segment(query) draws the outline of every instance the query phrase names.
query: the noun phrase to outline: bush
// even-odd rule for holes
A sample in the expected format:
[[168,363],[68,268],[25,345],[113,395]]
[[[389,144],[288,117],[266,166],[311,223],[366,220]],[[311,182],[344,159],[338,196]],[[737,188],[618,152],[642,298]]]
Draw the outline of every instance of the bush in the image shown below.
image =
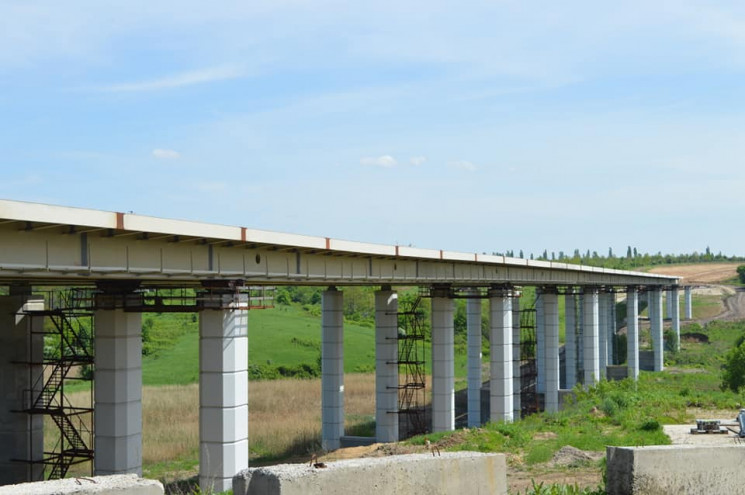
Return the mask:
[[741,265],[736,268],[739,279],[740,283],[741,283],[745,284],[745,265]]
[[722,377],[722,382],[721,386],[722,390],[730,390],[736,393],[745,385],[745,345],[741,344],[735,347],[728,352],[725,358],[725,362]]

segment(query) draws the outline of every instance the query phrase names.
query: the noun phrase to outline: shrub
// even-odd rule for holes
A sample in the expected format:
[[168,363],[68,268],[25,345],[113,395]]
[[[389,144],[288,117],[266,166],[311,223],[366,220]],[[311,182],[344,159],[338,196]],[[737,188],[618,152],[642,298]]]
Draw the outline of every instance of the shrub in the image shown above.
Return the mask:
[[722,382],[721,386],[722,390],[728,389],[736,393],[745,385],[745,345],[741,344],[729,350],[725,358],[725,363],[722,375]]

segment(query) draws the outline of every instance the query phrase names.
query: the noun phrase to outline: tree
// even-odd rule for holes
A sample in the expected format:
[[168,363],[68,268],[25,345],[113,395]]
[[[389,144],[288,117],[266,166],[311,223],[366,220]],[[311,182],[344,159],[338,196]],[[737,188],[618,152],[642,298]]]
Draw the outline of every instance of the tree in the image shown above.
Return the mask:
[[721,387],[724,390],[729,389],[736,393],[745,385],[745,345],[741,342],[737,345],[726,354]]
[[737,267],[737,271],[740,282],[741,283],[745,284],[745,265],[741,265]]

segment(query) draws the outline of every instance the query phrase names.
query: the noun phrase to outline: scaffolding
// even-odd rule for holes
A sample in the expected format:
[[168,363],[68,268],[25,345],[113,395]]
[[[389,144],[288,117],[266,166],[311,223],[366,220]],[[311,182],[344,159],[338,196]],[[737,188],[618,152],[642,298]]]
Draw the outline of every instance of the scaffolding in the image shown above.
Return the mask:
[[536,312],[535,303],[532,307],[526,308],[520,310],[520,394],[521,416],[532,414],[539,411],[540,407],[537,389],[536,336]]
[[425,388],[426,384],[425,371],[425,340],[423,324],[423,313],[419,308],[422,297],[417,297],[413,304],[398,313],[398,361],[400,381],[399,386],[399,403],[398,412],[400,420],[401,439],[426,432],[428,423],[426,416],[425,399]]
[[[41,362],[18,363],[27,365],[29,370],[42,369],[39,374],[31,380],[32,388],[24,391],[24,412],[30,415],[43,415],[51,419],[57,431],[54,445],[49,449],[45,448],[41,460],[22,460],[27,463],[44,465],[48,479],[60,479],[66,476],[71,466],[91,461],[93,456],[93,316],[89,303],[92,299],[91,290],[71,289],[45,293],[45,308],[36,310],[25,310],[24,314],[32,318],[44,318],[40,331],[31,331],[28,338],[41,334],[44,342],[44,350]],[[88,381],[89,398],[86,405],[73,404],[66,393],[66,387],[71,381]],[[91,475],[94,467],[91,462]]]

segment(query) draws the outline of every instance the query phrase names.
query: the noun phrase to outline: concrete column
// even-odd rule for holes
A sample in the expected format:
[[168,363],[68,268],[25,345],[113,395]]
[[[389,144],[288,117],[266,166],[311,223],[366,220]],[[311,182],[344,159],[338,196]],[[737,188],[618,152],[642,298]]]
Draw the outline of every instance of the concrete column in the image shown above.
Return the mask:
[[594,385],[600,378],[599,357],[599,344],[598,329],[599,325],[598,312],[598,289],[590,287],[583,288],[583,344],[584,366],[584,385],[587,387]]
[[343,293],[332,287],[322,293],[322,449],[329,451],[340,448],[340,440],[344,433],[344,381],[343,358]]
[[577,298],[578,302],[577,307],[577,351],[577,367],[578,365],[577,376],[578,382],[580,381],[584,383],[584,307],[584,296],[581,288]]
[[612,365],[616,364],[615,351],[616,341],[615,343],[616,331],[616,295],[614,291],[607,294],[608,300],[608,324],[609,328],[608,341],[608,364]]
[[559,380],[560,376],[559,367],[559,325],[558,296],[555,290],[546,289],[542,296],[545,333],[545,412],[558,412],[558,402]]
[[[467,392],[468,412],[468,427],[476,427],[481,425],[481,393],[482,335],[481,330],[482,318],[481,299],[477,298],[467,299],[467,346],[468,372],[467,376],[468,388]],[[471,295],[478,295],[477,291]]]
[[[43,476],[43,466],[14,462],[13,458],[37,461],[43,460],[43,416],[17,412],[30,407],[32,399],[39,395],[41,388],[41,382],[36,383],[37,378],[42,376],[43,337],[40,333],[33,335],[31,331],[42,332],[43,317],[32,318],[23,314],[23,310],[44,310],[44,302],[42,298],[31,296],[29,287],[25,287],[20,290],[11,289],[11,295],[0,297],[0,446],[0,485],[14,484],[31,481],[40,481]],[[20,362],[31,362],[33,365],[17,364]]]
[[665,318],[669,318],[668,319],[672,318],[673,307],[672,292],[670,291],[665,291],[664,293],[665,297],[666,309]]
[[454,306],[453,301],[448,294],[448,289],[434,289],[431,302],[432,358],[432,432],[453,431],[455,427],[454,384]]
[[663,311],[661,290],[656,288],[649,292],[650,298],[650,319],[651,330],[654,352],[654,371],[662,371],[664,368],[664,351],[663,328],[663,320],[662,315]]
[[671,314],[672,320],[672,329],[676,336],[676,351],[680,351],[680,318],[679,295],[679,290],[677,286],[674,286],[669,293],[672,304],[672,310]]
[[521,419],[521,351],[520,344],[521,334],[520,301],[520,296],[518,292],[513,292],[514,296],[512,300],[512,314],[513,330],[512,340],[513,378],[513,420]]
[[398,387],[399,383],[398,362],[398,294],[388,288],[375,292],[376,350],[376,441],[381,442],[397,442],[399,438],[398,403]]
[[685,320],[691,320],[693,312],[692,307],[692,286],[685,286],[684,290],[685,304]]
[[628,377],[637,380],[639,373],[639,339],[638,306],[638,293],[635,287],[628,287],[626,297],[627,319],[627,359]]
[[608,347],[607,343],[609,331],[608,320],[608,301],[606,293],[598,293],[598,326],[599,374],[600,372],[599,379],[607,379],[607,373],[606,369],[608,360]]
[[571,288],[565,296],[565,363],[566,389],[572,389],[576,385],[577,373],[577,346],[576,323],[576,297]]
[[95,475],[105,475],[132,473],[142,474],[142,319],[140,313],[126,312],[122,309],[95,310],[94,317],[95,339],[95,379],[94,383],[95,399]]
[[455,430],[455,356],[453,316],[454,310],[453,301],[448,294],[448,289],[434,289],[432,300],[432,432]]
[[200,486],[202,490],[219,492],[232,488],[232,475],[248,467],[248,314],[245,302],[233,301],[228,308],[204,310],[199,313],[200,339]]
[[490,305],[490,420],[494,422],[511,422],[514,416],[513,389],[512,336],[513,332],[512,311],[512,292],[508,289],[496,288],[489,291]]
[[545,332],[542,295],[540,289],[536,288],[535,312],[536,310],[535,322],[536,346],[536,368],[537,372],[536,383],[536,389],[537,393],[545,393]]

